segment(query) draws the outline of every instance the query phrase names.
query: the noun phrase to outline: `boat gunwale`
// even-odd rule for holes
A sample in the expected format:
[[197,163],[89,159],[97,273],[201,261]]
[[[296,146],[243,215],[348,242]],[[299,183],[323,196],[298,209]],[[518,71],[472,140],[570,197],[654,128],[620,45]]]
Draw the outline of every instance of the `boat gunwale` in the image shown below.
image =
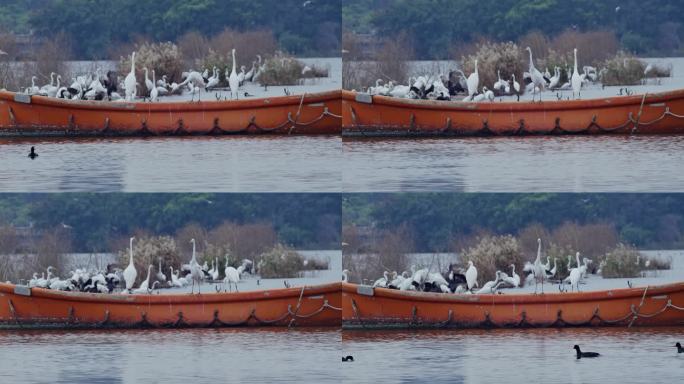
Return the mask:
[[620,288],[596,291],[576,292],[559,292],[540,294],[527,293],[511,294],[452,294],[410,291],[403,291],[385,288],[373,288],[373,296],[364,295],[358,292],[359,284],[342,283],[342,292],[349,294],[367,297],[374,297],[409,302],[428,302],[459,305],[499,305],[562,304],[585,303],[600,301],[641,298],[646,293],[645,297],[660,296],[684,291],[684,282],[633,288]]
[[116,102],[81,100],[71,100],[52,98],[46,96],[32,95],[30,103],[24,103],[16,101],[14,96],[20,93],[0,89],[0,102],[12,103],[64,109],[73,109],[95,111],[118,111],[152,113],[184,112],[237,111],[251,109],[265,109],[273,107],[292,106],[311,106],[308,104],[330,101],[340,101],[340,91],[336,90],[287,96],[278,96],[237,100],[218,101],[214,100],[197,102],[185,101],[161,102]]
[[361,92],[342,90],[342,100],[363,105],[422,110],[444,112],[501,113],[524,112],[536,112],[545,113],[563,111],[567,112],[587,110],[608,109],[619,107],[640,107],[643,101],[643,106],[650,106],[655,103],[663,103],[669,101],[684,100],[684,89],[627,96],[614,96],[603,98],[596,98],[581,100],[552,100],[540,102],[520,102],[516,101],[494,102],[475,102],[453,101],[419,100],[398,98],[387,96],[373,95],[370,103],[356,101],[356,95]]
[[222,293],[212,292],[200,294],[183,293],[179,294],[110,294],[61,291],[32,287],[30,296],[23,295],[15,293],[15,284],[0,283],[0,296],[11,295],[29,298],[33,297],[50,300],[82,302],[100,304],[124,304],[165,305],[172,304],[176,305],[191,304],[189,305],[220,303],[235,303],[255,301],[263,301],[302,297],[315,296],[329,294],[335,294],[340,292],[340,283],[331,283],[289,288],[279,288],[266,290]]

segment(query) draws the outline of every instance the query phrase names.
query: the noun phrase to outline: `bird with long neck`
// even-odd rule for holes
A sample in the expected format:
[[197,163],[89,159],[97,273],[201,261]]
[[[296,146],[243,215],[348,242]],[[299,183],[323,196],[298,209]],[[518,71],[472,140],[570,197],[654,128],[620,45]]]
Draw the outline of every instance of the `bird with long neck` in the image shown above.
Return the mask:
[[192,280],[192,293],[194,293],[194,286],[196,282],[198,286],[198,293],[200,293],[201,281],[203,277],[203,272],[196,258],[196,247],[195,238],[191,239],[192,247],[192,258],[190,264],[190,269]]
[[131,56],[131,71],[126,77],[124,81],[125,92],[127,101],[134,101],[136,94],[136,88],[137,82],[135,74],[135,57],[136,53],[134,51]]
[[236,69],[237,65],[236,60],[236,51],[233,47],[232,52],[232,70],[229,79],[229,84],[231,95],[235,95],[236,98],[239,98],[238,90],[240,82],[237,73]]
[[133,249],[133,243],[134,237],[131,236],[129,246],[129,264],[123,273],[124,281],[125,279],[126,288],[129,292],[133,287],[133,286],[137,277],[137,271],[134,264]]
[[542,294],[544,287],[544,278],[545,270],[541,261],[541,240],[542,239],[538,238],[538,245],[537,256],[534,263],[535,285],[535,294],[537,291],[537,284],[539,280],[541,280],[542,288]]
[[543,91],[547,84],[545,79],[541,72],[534,66],[532,51],[530,47],[526,47],[526,49],[529,53],[529,61],[530,59],[529,67],[529,71],[533,84],[534,84],[533,89],[533,97],[532,101],[534,101],[537,90],[537,86],[539,88],[540,96],[540,103],[541,101],[541,91]]
[[474,72],[470,74],[466,81],[467,86],[469,95],[472,99],[477,92],[478,92],[479,80],[478,64],[478,60],[475,60],[474,65]]
[[573,98],[579,98],[580,96],[582,82],[582,78],[578,71],[577,52],[577,48],[574,48],[574,70],[572,76],[571,81],[573,92]]

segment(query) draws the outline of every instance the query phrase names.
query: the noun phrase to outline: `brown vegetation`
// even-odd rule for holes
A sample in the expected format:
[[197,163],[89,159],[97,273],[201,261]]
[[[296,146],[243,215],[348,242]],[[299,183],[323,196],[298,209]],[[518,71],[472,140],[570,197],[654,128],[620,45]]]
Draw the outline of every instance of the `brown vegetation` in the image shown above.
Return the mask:
[[[163,75],[167,76],[169,82],[180,82],[181,75],[185,67],[182,56],[178,47],[174,44],[169,42],[161,43],[151,43],[145,42],[133,47],[136,54],[135,61],[137,79],[144,79],[144,74],[143,68],[148,68],[149,72],[148,78],[152,81],[152,69],[156,72],[158,80]],[[130,53],[120,58],[118,68],[120,73],[126,73],[130,72]],[[144,80],[138,82],[142,88],[138,88],[138,94],[147,94]]]
[[266,86],[281,85],[297,85],[302,77],[302,73],[304,68],[304,64],[295,58],[282,53],[278,53],[273,57],[267,59],[261,72],[259,79],[259,83]]
[[622,244],[619,244],[615,249],[607,253],[602,259],[604,264],[602,270],[602,276],[605,278],[629,278],[639,276],[641,270],[640,263],[636,262],[640,259],[639,252],[636,248]]
[[524,261],[524,257],[517,239],[510,235],[503,235],[501,236],[487,236],[480,238],[477,244],[469,248],[461,250],[460,255],[460,259],[464,268],[467,268],[468,261],[472,261],[478,271],[478,280],[481,286],[486,281],[495,280],[497,270],[504,271],[510,274],[511,264],[515,264],[517,273],[521,273]]
[[358,36],[351,33],[345,33],[343,37],[344,56],[343,61],[343,89],[351,89],[362,90],[375,83],[376,79],[381,79],[386,82],[390,81],[403,84],[407,82],[409,74],[409,62],[414,56],[414,48],[413,43],[407,34],[402,34],[381,41],[380,47],[369,60],[364,60],[364,55],[362,51],[361,42]]
[[[152,264],[151,281],[156,280],[155,275],[158,270],[159,260],[161,260],[162,267],[162,271],[168,278],[170,272],[169,267],[173,266],[176,270],[182,263],[187,263],[189,259],[183,256],[177,246],[175,239],[169,236],[154,236],[150,237],[137,238],[133,245],[134,263],[138,272],[135,284],[137,285],[147,277],[148,266]],[[118,259],[119,265],[123,268],[129,264],[129,250],[127,248],[118,252]]]
[[499,43],[485,42],[478,46],[478,50],[474,54],[461,58],[463,70],[467,76],[475,70],[475,59],[478,63],[479,87],[486,86],[490,89],[493,89],[494,82],[498,81],[497,71],[500,71],[501,80],[510,80],[515,73],[517,82],[522,82],[522,72],[527,69],[525,57],[522,50],[514,43],[510,42],[506,43]]
[[305,269],[303,257],[295,251],[283,245],[279,244],[268,251],[261,254],[257,263],[257,268],[261,277],[266,278],[294,278],[299,277],[300,272]]
[[350,281],[361,282],[373,280],[380,276],[386,271],[396,271],[400,273],[407,269],[408,260],[406,255],[414,251],[415,245],[413,239],[413,235],[405,224],[393,231],[383,231],[377,234],[371,243],[371,248],[362,254],[358,254],[344,251],[343,256],[343,269],[348,269],[350,272]]
[[639,85],[644,77],[646,65],[640,60],[626,53],[620,53],[612,58],[605,61],[601,66],[603,72],[601,78],[602,84],[609,86],[614,85]]

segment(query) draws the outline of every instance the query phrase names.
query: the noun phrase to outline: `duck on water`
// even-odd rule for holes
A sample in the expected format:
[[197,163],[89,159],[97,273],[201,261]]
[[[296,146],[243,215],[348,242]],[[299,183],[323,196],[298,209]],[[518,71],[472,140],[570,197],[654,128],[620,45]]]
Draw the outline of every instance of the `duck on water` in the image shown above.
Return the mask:
[[580,345],[574,345],[574,347],[573,347],[576,351],[576,357],[577,359],[586,358],[593,358],[598,357],[601,355],[599,353],[595,352],[582,352],[579,346]]

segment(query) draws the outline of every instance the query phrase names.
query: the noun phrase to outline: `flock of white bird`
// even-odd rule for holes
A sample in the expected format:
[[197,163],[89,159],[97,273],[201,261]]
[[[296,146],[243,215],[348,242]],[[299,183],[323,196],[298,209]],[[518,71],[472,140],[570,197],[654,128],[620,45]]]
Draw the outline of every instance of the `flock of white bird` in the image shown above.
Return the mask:
[[[411,266],[411,273],[405,271],[401,274],[394,272],[385,271],[382,276],[373,283],[372,287],[377,287],[411,291],[419,291],[464,294],[494,294],[501,288],[521,288],[521,277],[516,273],[515,264],[511,264],[511,275],[499,270],[495,273],[495,279],[487,282],[480,286],[478,280],[478,271],[473,262],[469,260],[465,270],[458,268],[454,265],[450,265],[446,273],[430,272],[429,268],[415,270],[415,266]],[[526,284],[535,283],[535,294],[540,283],[543,294],[544,281],[557,280],[561,293],[568,290],[562,286],[570,284],[570,291],[579,290],[579,285],[586,276],[592,260],[585,258],[580,263],[580,255],[578,251],[575,256],[576,266],[572,267],[572,256],[568,256],[567,270],[570,272],[564,277],[558,276],[557,262],[555,258],[552,267],[550,258],[547,257],[546,263],[542,263],[541,252],[541,239],[538,239],[538,245],[537,256],[534,262],[526,262],[523,269]],[[344,269],[342,278],[344,282],[348,280],[349,270]]]
[[172,95],[191,95],[193,101],[196,95],[199,101],[202,90],[209,91],[217,89],[223,84],[228,86],[231,98],[240,99],[239,90],[247,82],[256,82],[265,67],[259,54],[248,72],[244,65],[237,72],[236,50],[232,48],[232,68],[229,72],[227,67],[222,79],[220,70],[214,65],[210,76],[209,69],[205,69],[202,73],[192,70],[182,73],[182,81],[169,83],[167,75],[163,75],[158,79],[154,70],[150,71],[143,67],[144,77],[144,85],[140,84],[136,76],[136,52],[132,53],[130,59],[131,68],[129,73],[122,79],[110,70],[104,76],[102,70],[98,68],[95,73],[78,76],[71,79],[70,85],[63,84],[61,76],[51,72],[50,83],[39,87],[36,83],[38,77],[32,76],[31,86],[26,88],[24,92],[30,95],[38,95],[56,98],[83,100],[134,101],[139,95],[152,102],[158,101],[160,97]]
[[[447,77],[442,74],[436,76],[430,75],[409,78],[408,85],[395,84],[392,80],[385,84],[382,79],[378,79],[374,86],[368,88],[367,92],[373,95],[380,95],[400,98],[441,100],[445,101],[454,100],[455,96],[466,94],[462,101],[471,102],[494,101],[497,96],[517,96],[518,101],[523,92],[532,93],[532,102],[538,95],[541,102],[541,93],[546,90],[572,90],[573,98],[580,98],[582,87],[598,80],[599,74],[595,68],[590,66],[583,66],[583,73],[579,73],[578,68],[577,54],[578,50],[574,48],[574,69],[555,67],[552,75],[547,68],[543,73],[535,67],[531,47],[526,47],[529,54],[529,69],[522,74],[523,88],[513,73],[510,80],[501,79],[500,71],[496,71],[498,80],[493,84],[493,90],[485,86],[480,87],[480,79],[477,59],[474,63],[474,70],[468,77],[460,70],[451,71]],[[567,82],[561,83],[564,70]]]
[[[133,242],[135,237],[131,237],[129,248],[129,264],[123,271],[117,268],[105,271],[88,271],[84,269],[77,269],[71,272],[69,278],[61,279],[53,273],[54,267],[47,267],[47,274],[43,271],[40,277],[35,272],[28,283],[29,287],[34,287],[65,291],[76,291],[96,293],[112,293],[119,290],[121,294],[151,294],[155,288],[168,287],[184,287],[192,284],[192,294],[196,284],[199,294],[202,281],[222,282],[224,291],[232,291],[233,285],[238,292],[237,284],[240,280],[243,273],[252,273],[253,261],[246,259],[237,268],[229,265],[229,261],[226,257],[222,281],[218,259],[213,260],[210,268],[206,260],[202,266],[197,262],[195,240],[191,240],[193,247],[192,257],[189,263],[181,265],[177,270],[170,266],[168,278],[163,272],[160,259],[157,272],[152,276],[153,265],[148,265],[146,278],[142,281],[138,287],[134,287],[138,274],[134,261]],[[220,291],[219,285],[215,290]]]

